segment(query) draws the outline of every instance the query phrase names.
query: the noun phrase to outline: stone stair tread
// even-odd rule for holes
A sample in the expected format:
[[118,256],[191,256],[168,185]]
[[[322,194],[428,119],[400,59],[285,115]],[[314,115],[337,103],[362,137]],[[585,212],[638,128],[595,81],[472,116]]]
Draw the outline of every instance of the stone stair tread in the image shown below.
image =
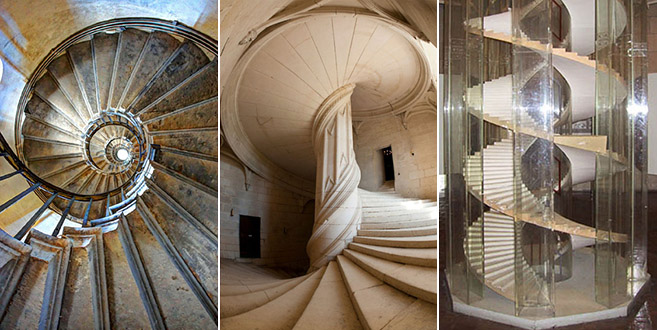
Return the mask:
[[404,317],[406,312],[418,299],[408,295],[384,283],[358,266],[346,257],[338,254],[338,262],[355,308],[359,318],[365,329],[382,329],[389,323],[399,317]]
[[373,223],[361,222],[361,229],[376,229],[380,230],[389,229],[417,228],[436,225],[437,223],[437,219],[421,219],[423,220],[401,221],[394,221]]
[[357,265],[387,284],[410,295],[424,300],[437,305],[437,271],[435,267],[424,267],[420,266],[403,264],[375,257],[352,250],[347,249],[342,253]]
[[410,264],[429,267],[433,267],[437,266],[437,248],[407,248],[385,247],[356,243],[349,243],[349,249],[364,253],[373,256],[388,260],[406,264]]
[[[270,282],[263,283],[257,284],[220,284],[220,296],[230,296],[246,294],[248,293],[266,290],[266,289],[278,286],[290,281],[295,280],[294,279],[288,279],[274,280]],[[221,277],[221,281],[224,282],[224,275],[222,272]]]
[[408,237],[382,237],[362,236],[358,236],[354,237],[354,242],[372,245],[383,246],[406,248],[422,248],[437,247],[437,235],[418,236]]
[[293,329],[303,330],[308,329],[328,330],[337,329],[362,329],[356,313],[349,296],[349,293],[345,285],[336,261],[331,261],[327,266],[324,274],[319,284],[305,310],[295,325]]
[[295,287],[311,275],[309,274],[283,282],[276,286],[270,287],[259,291],[255,291],[239,295],[223,296],[220,306],[220,317],[223,318],[241,314],[247,312],[263,305],[277,298]]
[[427,226],[425,227],[408,228],[396,229],[362,229],[358,231],[358,235],[366,236],[381,237],[410,237],[414,236],[437,235],[437,226]]
[[221,328],[229,330],[236,329],[291,329],[298,320],[319,284],[320,280],[327,267],[322,267],[298,285],[277,298],[259,307],[242,314],[226,318],[221,319]]

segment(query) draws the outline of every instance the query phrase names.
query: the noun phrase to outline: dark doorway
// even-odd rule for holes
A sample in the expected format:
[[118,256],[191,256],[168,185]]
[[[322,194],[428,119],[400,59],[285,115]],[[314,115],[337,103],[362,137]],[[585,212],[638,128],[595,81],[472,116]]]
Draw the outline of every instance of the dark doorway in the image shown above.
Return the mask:
[[385,174],[385,181],[395,180],[395,174],[393,162],[393,159],[391,147],[390,145],[389,147],[381,149],[381,150],[383,154],[384,170]]
[[239,230],[240,256],[242,258],[260,258],[260,217],[257,217],[240,215]]

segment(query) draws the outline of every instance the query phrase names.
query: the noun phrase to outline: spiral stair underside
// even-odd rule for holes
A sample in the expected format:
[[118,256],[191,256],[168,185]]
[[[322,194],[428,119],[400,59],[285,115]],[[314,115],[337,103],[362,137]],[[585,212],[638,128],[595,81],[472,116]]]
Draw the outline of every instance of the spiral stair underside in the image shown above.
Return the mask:
[[[469,265],[487,286],[502,296],[515,302],[516,272],[521,269],[523,292],[542,292],[539,277],[524,257],[519,258],[521,264],[516,264],[515,257],[522,254],[514,244],[515,220],[566,233],[583,238],[589,243],[600,236],[595,229],[564,217],[555,212],[551,222],[545,222],[540,215],[533,214],[540,204],[538,200],[520,179],[513,179],[520,168],[520,164],[514,164],[514,147],[512,138],[503,138],[466,157],[465,164],[467,190],[491,208],[468,227],[464,248]],[[551,48],[553,66],[564,78],[571,89],[572,120],[577,121],[595,116],[595,95],[596,61],[585,57],[594,50],[593,41],[587,26],[575,25],[571,47],[581,54],[561,48]],[[513,87],[513,75],[507,75],[467,88],[467,97],[481,100],[482,110],[472,114],[482,116],[483,120],[506,129],[513,134],[524,134],[537,138],[549,138],[529,114],[515,114],[512,103]],[[571,174],[573,185],[595,179],[595,157],[609,157],[618,162],[622,162],[623,158],[607,150],[607,136],[557,135],[551,137],[572,163]],[[512,9],[506,12],[479,19],[472,19],[469,25],[476,26],[483,23],[483,29],[469,28],[470,33],[481,34],[485,37],[544,52],[548,49],[545,44],[531,40],[525,35],[514,39],[511,34]],[[597,74],[608,75],[617,95],[622,99],[626,93],[625,83],[618,73],[599,65]],[[627,242],[626,235],[611,232],[611,240],[617,242]],[[572,21],[576,22],[580,16],[587,15],[588,11],[570,12]],[[625,28],[625,21],[616,21],[615,28],[620,31]],[[576,4],[578,9],[582,6],[595,7],[590,0],[584,4]],[[567,7],[573,6],[572,1],[564,1]],[[523,203],[516,207],[516,202]]]
[[[82,326],[100,328],[193,328],[204,329],[216,327],[218,308],[217,248],[218,122],[218,55],[178,35],[147,28],[133,28],[128,24],[123,28],[97,32],[72,45],[51,61],[44,74],[37,79],[23,113],[19,113],[17,148],[20,158],[36,175],[70,193],[101,196],[130,182],[136,166],[130,157],[125,165],[113,163],[105,156],[112,138],[120,138],[132,156],[140,153],[125,121],[111,123],[99,129],[88,144],[90,159],[85,158],[85,129],[96,119],[102,127],[107,113],[116,112],[132,118],[144,133],[144,142],[152,152],[150,160],[151,173],[143,178],[144,188],[91,202],[77,202],[71,206],[67,201],[56,198],[51,207],[61,213],[80,223],[84,217],[86,226],[57,229],[52,236],[32,228],[24,243],[0,230],[0,246],[13,253],[0,264],[0,271],[8,276],[0,282],[0,328],[73,328]],[[131,208],[115,220],[95,223],[94,219],[104,218],[129,192],[136,196]],[[42,191],[42,200],[52,196]]]
[[435,201],[403,198],[392,191],[384,192],[371,192],[359,189],[363,207],[363,219],[358,234],[344,251],[326,266],[301,277],[289,278],[275,271],[251,265],[221,260],[221,301],[220,312],[222,329],[400,329],[411,327],[415,329],[434,329],[437,318],[436,312],[437,292],[436,282],[437,268],[437,206]]

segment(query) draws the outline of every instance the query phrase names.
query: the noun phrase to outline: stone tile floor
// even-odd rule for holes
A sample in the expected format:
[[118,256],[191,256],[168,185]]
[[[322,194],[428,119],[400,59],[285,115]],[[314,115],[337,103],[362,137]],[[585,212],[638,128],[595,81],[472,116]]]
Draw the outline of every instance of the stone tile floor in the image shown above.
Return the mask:
[[[638,329],[657,329],[657,276],[657,192],[651,192],[648,196],[649,213],[648,218],[648,255],[648,263],[649,273],[653,276],[650,282],[650,287],[635,315],[626,317],[557,328],[564,330],[576,330]],[[446,213],[445,200],[441,195],[440,204],[439,237],[440,241],[439,258],[440,277],[439,302],[439,326],[440,330],[455,329],[461,330],[470,329],[484,329],[488,330],[505,329],[519,329],[519,328],[456,313],[449,310],[449,299],[446,288],[446,280],[444,275],[446,250]],[[580,219],[584,222],[588,222],[586,218],[590,218],[590,212],[580,210],[591,210],[591,208],[577,207],[579,214],[573,214],[574,217]],[[589,194],[573,196],[580,207],[584,203],[591,203]]]

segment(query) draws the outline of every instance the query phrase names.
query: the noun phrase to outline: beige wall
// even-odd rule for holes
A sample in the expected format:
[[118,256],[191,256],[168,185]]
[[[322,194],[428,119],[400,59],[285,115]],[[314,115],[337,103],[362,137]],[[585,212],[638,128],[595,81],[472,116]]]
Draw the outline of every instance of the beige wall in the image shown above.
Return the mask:
[[395,190],[405,197],[436,199],[437,175],[438,169],[436,165],[437,153],[437,115],[428,113],[413,115],[409,120],[405,130],[399,118],[393,117],[365,122],[357,131],[354,137],[354,145],[357,162],[361,170],[361,182],[359,187],[368,190],[377,190],[383,182],[384,177],[381,150],[388,146],[392,146],[393,161],[396,174],[395,181]]
[[308,257],[304,251],[312,231],[314,215],[314,200],[310,200],[276,186],[253,174],[248,192],[245,188],[244,174],[241,166],[228,157],[222,157],[220,161],[220,244],[221,258],[239,258],[239,221],[240,215],[261,217],[261,259],[252,260],[257,264],[287,267],[301,271],[306,270],[308,266]]

